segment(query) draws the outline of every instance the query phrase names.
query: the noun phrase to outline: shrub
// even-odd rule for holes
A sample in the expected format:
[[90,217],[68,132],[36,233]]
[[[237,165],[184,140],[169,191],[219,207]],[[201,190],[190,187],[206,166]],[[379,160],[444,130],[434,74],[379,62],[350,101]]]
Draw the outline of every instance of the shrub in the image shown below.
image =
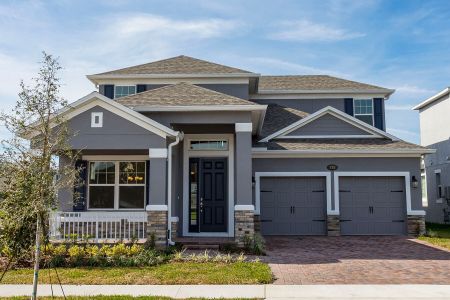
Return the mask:
[[84,248],[80,246],[76,245],[72,246],[68,249],[69,261],[71,265],[76,266],[82,266],[83,264],[83,262],[86,256],[86,253]]
[[244,236],[243,239],[244,248],[245,252],[250,254],[257,255],[265,255],[265,242],[263,238],[260,234],[255,233],[253,236],[247,235]]

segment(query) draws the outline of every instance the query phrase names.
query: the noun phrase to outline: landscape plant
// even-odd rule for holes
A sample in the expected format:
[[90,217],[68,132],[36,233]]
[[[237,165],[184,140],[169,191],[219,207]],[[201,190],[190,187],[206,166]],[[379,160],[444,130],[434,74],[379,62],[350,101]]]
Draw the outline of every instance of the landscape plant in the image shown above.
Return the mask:
[[[74,134],[69,132],[65,119],[57,114],[67,106],[67,101],[60,96],[61,81],[59,75],[61,68],[57,58],[44,52],[39,70],[31,85],[21,82],[17,101],[14,108],[0,114],[0,120],[10,134],[8,139],[2,141],[2,152],[0,156],[0,176],[2,180],[2,201],[0,201],[0,244],[3,256],[7,256],[8,262],[6,270],[13,261],[28,260],[33,259],[35,268],[34,273],[34,285],[32,299],[36,299],[41,244],[45,244],[48,231],[48,217],[50,212],[57,208],[57,190],[65,188],[73,188],[78,170],[74,169],[70,163],[63,167],[59,167],[57,157],[65,156],[69,162],[75,160],[77,153],[73,152],[67,144],[70,136]],[[34,256],[31,255],[34,243]]]

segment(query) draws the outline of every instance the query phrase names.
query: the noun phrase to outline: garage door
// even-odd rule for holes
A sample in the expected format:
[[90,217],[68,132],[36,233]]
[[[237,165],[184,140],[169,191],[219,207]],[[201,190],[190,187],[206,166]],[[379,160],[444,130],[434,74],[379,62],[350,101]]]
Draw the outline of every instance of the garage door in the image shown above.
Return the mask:
[[341,235],[404,235],[406,232],[405,186],[403,177],[340,177],[339,184],[340,217],[341,231]]
[[325,178],[319,177],[269,177],[261,179],[261,213],[260,217],[261,221],[261,231],[263,235],[326,235],[326,182]]

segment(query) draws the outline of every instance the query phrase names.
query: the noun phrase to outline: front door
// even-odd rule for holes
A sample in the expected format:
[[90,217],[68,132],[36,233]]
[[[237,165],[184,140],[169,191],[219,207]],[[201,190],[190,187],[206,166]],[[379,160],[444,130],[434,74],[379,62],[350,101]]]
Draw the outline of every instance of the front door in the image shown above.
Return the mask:
[[190,190],[189,207],[189,232],[227,232],[227,204],[228,200],[227,193],[227,158],[191,158],[189,164],[190,165],[189,172],[189,186]]

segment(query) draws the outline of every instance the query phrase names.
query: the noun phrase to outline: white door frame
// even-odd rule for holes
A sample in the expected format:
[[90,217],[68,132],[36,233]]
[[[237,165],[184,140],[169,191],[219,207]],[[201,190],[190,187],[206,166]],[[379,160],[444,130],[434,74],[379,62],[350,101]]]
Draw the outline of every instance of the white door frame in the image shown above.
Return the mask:
[[[185,134],[183,142],[183,236],[223,237],[234,237],[234,147],[234,134]],[[189,232],[189,157],[206,157],[210,158],[217,157],[228,157],[228,163],[228,217],[227,232],[205,232],[195,233]],[[228,140],[228,150],[190,150],[190,140]]]
[[255,172],[255,210],[254,215],[260,215],[260,201],[261,203],[260,197],[261,177],[326,177],[326,188],[327,210],[327,215],[331,215],[336,214],[332,209],[331,186],[331,172]]
[[334,183],[335,205],[335,209],[339,215],[339,177],[345,176],[346,177],[358,177],[365,176],[370,177],[374,176],[393,177],[404,177],[405,184],[406,200],[407,215],[416,215],[420,216],[425,215],[425,211],[421,210],[412,210],[411,199],[410,172],[344,172],[334,172]]

